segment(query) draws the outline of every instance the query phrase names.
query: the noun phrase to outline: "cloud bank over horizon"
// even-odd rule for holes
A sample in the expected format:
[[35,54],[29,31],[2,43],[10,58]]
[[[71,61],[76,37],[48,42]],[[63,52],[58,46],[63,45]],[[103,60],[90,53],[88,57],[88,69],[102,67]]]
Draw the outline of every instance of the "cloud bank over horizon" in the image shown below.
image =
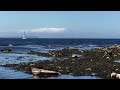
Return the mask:
[[33,32],[37,33],[35,32],[40,33],[44,33],[42,32],[49,33],[60,33],[65,31],[65,28],[40,28],[36,29],[32,29],[29,31],[35,33]]
[[20,32],[24,32],[24,31],[28,33],[30,32],[31,33],[61,33],[65,31],[67,29],[65,28],[57,28],[51,27],[53,28],[39,28],[29,29],[17,30]]
[[49,37],[56,35],[56,34],[60,34],[61,32],[61,34],[65,32],[66,30],[66,28],[57,28],[52,27],[48,28],[39,28],[27,29],[13,30],[4,31],[6,30],[2,31],[0,31],[0,37],[21,37],[22,36],[24,31],[25,31],[27,36],[37,37],[42,36],[51,36]]

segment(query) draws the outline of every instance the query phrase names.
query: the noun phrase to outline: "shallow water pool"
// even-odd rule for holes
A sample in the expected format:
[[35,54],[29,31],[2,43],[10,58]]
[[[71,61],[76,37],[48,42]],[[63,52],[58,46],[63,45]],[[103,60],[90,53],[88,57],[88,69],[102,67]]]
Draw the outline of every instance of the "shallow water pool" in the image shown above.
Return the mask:
[[4,53],[0,54],[0,65],[11,64],[18,64],[24,62],[33,62],[41,60],[48,60],[52,59],[49,57],[45,57],[34,55],[24,54],[20,54],[8,53]]

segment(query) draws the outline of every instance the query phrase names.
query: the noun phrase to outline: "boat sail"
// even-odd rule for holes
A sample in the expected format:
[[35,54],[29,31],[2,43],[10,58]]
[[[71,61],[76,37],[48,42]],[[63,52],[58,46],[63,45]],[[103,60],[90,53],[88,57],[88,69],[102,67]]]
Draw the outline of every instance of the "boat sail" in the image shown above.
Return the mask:
[[23,37],[22,39],[27,39],[26,36],[25,32],[24,30]]

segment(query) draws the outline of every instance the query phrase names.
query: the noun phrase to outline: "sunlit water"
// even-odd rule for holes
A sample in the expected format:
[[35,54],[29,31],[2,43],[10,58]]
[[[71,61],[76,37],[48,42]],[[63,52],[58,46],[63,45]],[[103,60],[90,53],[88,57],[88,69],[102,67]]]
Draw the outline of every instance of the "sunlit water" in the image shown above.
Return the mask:
[[18,64],[24,62],[33,62],[41,60],[49,60],[52,58],[45,57],[34,55],[25,54],[21,54],[7,53],[3,53],[1,54],[0,55],[0,65],[11,64]]
[[94,76],[78,76],[66,75],[60,75],[62,76],[54,77],[42,78],[41,78],[37,76],[32,76],[33,79],[102,79],[102,78]]
[[1,67],[0,68],[0,79],[31,79],[32,75],[22,72],[10,69],[11,68]]
[[113,61],[116,62],[120,63],[120,60],[115,60],[117,61]]

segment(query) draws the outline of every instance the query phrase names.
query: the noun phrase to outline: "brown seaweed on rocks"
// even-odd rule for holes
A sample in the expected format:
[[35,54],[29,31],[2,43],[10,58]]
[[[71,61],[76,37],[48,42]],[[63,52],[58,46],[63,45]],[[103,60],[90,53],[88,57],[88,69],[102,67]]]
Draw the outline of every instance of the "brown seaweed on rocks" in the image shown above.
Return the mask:
[[[113,61],[118,60],[120,59],[120,46],[118,45],[114,45],[112,46],[108,46],[94,49],[88,50],[68,49],[70,48],[54,51],[51,51],[45,54],[39,53],[35,51],[35,52],[32,51],[28,53],[31,54],[46,55],[54,57],[53,59],[49,60],[40,61],[32,62],[17,64],[8,64],[3,66],[10,67],[11,67],[15,69],[24,71],[28,73],[32,73],[31,72],[30,68],[32,67],[36,67],[45,69],[60,72],[62,74],[69,74],[75,76],[81,76],[85,75],[87,76],[91,75],[92,76],[97,76],[106,79],[111,79],[111,73],[115,71],[116,73],[120,73],[120,63],[116,62]],[[75,54],[81,55],[81,57],[77,58],[73,58],[72,55]],[[109,59],[107,58],[108,56],[109,58]]]

